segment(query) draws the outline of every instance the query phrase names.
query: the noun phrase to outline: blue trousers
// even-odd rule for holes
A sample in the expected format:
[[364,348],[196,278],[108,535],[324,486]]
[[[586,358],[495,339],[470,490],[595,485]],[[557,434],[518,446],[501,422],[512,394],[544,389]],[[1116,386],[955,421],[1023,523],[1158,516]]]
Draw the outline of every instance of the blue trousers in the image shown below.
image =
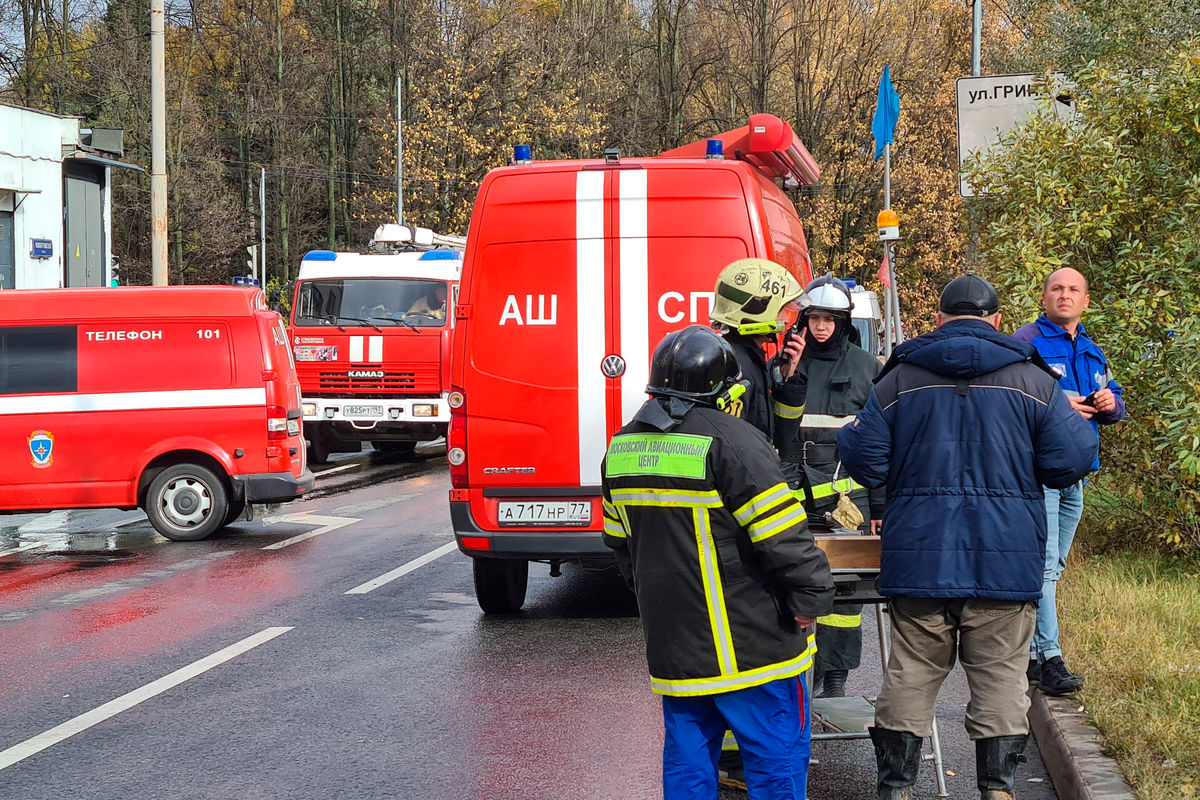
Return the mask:
[[717,796],[717,764],[725,729],[733,730],[742,757],[748,793],[752,800],[805,800],[811,731],[807,698],[802,683],[793,677],[742,690],[719,694],[690,697],[662,697],[665,734],[663,756],[663,800],[711,800]]
[[1037,611],[1035,634],[1031,643],[1031,659],[1043,661],[1062,654],[1060,642],[1056,600],[1057,585],[1064,571],[1067,559],[1083,510],[1083,481],[1061,490],[1045,489],[1045,501],[1047,512],[1047,541],[1042,594]]

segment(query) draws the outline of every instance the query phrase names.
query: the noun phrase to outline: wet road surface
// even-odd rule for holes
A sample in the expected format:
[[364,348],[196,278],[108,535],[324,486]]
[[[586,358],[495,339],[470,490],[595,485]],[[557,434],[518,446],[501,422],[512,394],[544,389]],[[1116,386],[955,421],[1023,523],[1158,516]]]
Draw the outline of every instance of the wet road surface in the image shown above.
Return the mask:
[[[197,543],[172,543],[154,534],[142,513],[101,510],[0,518],[0,798],[485,798],[651,798],[659,796],[660,711],[648,688],[635,605],[615,572],[564,568],[562,578],[551,578],[545,565],[532,566],[526,611],[512,618],[482,616],[474,600],[469,559],[454,550],[445,501],[449,485],[440,451],[408,463],[357,455],[333,461],[311,496]],[[869,741],[815,743],[809,799],[873,798],[874,762]],[[974,797],[974,755],[962,729],[965,681],[958,670],[944,688],[938,710],[951,797]],[[869,606],[863,668],[851,674],[850,689],[873,695],[880,678]],[[1021,800],[1053,798],[1044,770],[1031,745],[1019,788]],[[933,765],[922,766],[921,797],[934,797]]]

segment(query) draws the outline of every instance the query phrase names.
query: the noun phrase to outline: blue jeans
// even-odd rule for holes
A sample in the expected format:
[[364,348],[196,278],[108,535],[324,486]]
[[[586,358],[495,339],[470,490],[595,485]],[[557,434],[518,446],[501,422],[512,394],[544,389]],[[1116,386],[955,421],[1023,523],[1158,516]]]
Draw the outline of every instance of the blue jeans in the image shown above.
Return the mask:
[[1031,659],[1043,661],[1062,654],[1060,643],[1056,601],[1057,584],[1063,573],[1067,559],[1083,511],[1083,481],[1061,490],[1045,488],[1045,503],[1047,511],[1047,541],[1042,594],[1037,612],[1035,633],[1031,645]]
[[801,706],[802,684],[794,677],[742,690],[719,694],[685,697],[662,696],[662,705],[665,731],[663,754],[663,800],[708,800],[717,796],[717,762],[726,728],[732,730],[738,742],[749,796],[754,800],[804,800],[810,756],[810,729],[807,694],[803,694],[803,710]]

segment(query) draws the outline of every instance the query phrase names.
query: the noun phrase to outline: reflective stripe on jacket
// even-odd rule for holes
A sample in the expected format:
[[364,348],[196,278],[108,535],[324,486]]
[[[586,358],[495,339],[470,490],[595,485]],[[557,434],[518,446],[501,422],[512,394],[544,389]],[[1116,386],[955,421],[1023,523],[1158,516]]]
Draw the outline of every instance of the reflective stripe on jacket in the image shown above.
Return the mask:
[[675,696],[705,695],[737,690],[800,674],[809,667],[815,648],[814,636],[798,631],[793,616],[820,616],[832,608],[833,586],[827,560],[807,530],[804,511],[784,481],[774,452],[766,439],[745,422],[710,408],[697,406],[667,433],[636,420],[623,428],[611,441],[602,469],[604,541],[613,550],[623,574],[638,597],[653,692]]

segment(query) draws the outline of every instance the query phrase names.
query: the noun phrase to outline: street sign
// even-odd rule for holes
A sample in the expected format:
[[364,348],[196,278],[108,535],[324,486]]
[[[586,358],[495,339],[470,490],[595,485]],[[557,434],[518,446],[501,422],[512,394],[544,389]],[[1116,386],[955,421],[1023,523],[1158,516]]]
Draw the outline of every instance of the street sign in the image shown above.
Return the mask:
[[975,196],[962,173],[962,165],[968,158],[991,149],[999,139],[1001,133],[1019,124],[1032,114],[1042,111],[1051,111],[1062,120],[1074,119],[1075,107],[1070,84],[1065,74],[1052,75],[1052,84],[1038,90],[1034,85],[1040,76],[1029,74],[1003,75],[957,78],[956,83],[956,95],[958,130],[958,148],[960,171],[960,196],[965,197]]

